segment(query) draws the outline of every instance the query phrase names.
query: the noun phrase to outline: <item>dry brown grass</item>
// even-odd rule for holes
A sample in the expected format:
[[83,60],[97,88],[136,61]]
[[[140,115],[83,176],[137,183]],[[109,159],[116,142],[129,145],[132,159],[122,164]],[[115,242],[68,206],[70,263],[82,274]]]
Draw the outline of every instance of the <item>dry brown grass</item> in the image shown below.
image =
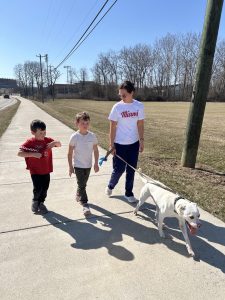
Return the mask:
[[[225,171],[224,147],[225,143],[225,130],[224,126],[225,114],[225,103],[207,103],[202,131],[197,160],[196,169],[181,168],[180,161],[189,107],[189,103],[155,103],[149,102],[144,104],[146,117],[145,124],[145,149],[144,153],[140,155],[139,165],[146,174],[154,178],[163,182],[182,195],[196,202],[203,208],[221,219],[225,222],[225,177],[223,174]],[[48,102],[44,104],[36,103],[42,108],[61,121],[72,128],[74,128],[74,117],[76,113],[85,110],[89,112],[91,117],[91,130],[97,134],[100,144],[103,148],[107,148],[108,144],[108,134],[109,126],[107,118],[112,106],[116,102],[102,101],[80,100],[57,100],[54,102]]]
[[0,138],[2,135],[5,131],[9,125],[18,108],[20,104],[20,103],[18,100],[17,103],[13,104],[13,105],[6,108],[2,110],[0,110]]

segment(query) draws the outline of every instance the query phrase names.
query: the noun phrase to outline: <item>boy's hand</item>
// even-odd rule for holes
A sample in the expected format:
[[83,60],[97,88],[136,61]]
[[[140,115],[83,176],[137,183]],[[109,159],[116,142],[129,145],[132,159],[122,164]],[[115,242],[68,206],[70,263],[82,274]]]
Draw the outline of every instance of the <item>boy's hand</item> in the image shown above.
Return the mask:
[[42,155],[41,153],[33,153],[33,157],[39,159],[43,156]]
[[61,142],[57,141],[53,141],[48,144],[47,145],[47,149],[50,149],[54,147],[61,147]]
[[94,170],[96,174],[99,170],[99,168],[98,163],[95,163],[94,166]]
[[74,168],[72,166],[70,167],[69,168],[69,175],[71,178],[71,176],[74,172]]

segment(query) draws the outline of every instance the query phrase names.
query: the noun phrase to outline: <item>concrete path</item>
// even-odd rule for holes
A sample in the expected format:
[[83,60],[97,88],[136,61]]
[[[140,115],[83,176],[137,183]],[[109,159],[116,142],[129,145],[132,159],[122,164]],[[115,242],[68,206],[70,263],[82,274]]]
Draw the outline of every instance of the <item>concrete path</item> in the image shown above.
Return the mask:
[[[99,173],[92,173],[87,188],[93,216],[87,220],[83,217],[81,207],[74,200],[76,184],[75,179],[68,176],[67,155],[68,142],[72,130],[37,107],[28,100],[20,98],[21,104],[9,127],[0,140],[0,296],[1,300],[16,299],[31,300],[72,299],[208,299],[225,299],[225,224],[207,213],[201,210],[201,218],[203,225],[197,237],[191,237],[192,246],[200,258],[194,260],[188,257],[183,238],[177,226],[176,220],[167,220],[167,234],[173,238],[161,240],[154,222],[154,207],[148,200],[137,217],[133,213],[133,206],[125,201],[122,196],[124,192],[124,177],[114,191],[113,197],[108,198],[103,194],[111,173],[111,159],[102,166]],[[51,177],[51,183],[46,204],[51,212],[44,216],[31,214],[32,186],[30,176],[25,167],[24,159],[17,157],[18,146],[30,135],[29,126],[31,119],[39,118],[46,122],[48,136],[61,140],[63,147],[54,149],[54,172]],[[142,185],[141,180],[135,179],[135,193],[137,197]],[[101,149],[101,155],[106,152]]]

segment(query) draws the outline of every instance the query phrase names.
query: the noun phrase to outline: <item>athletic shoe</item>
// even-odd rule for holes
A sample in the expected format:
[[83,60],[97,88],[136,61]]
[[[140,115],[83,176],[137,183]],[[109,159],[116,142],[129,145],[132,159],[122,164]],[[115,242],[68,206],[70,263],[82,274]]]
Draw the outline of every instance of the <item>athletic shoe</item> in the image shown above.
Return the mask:
[[38,211],[38,205],[39,207],[38,201],[33,201],[32,204],[31,208],[32,212],[37,213]]
[[112,194],[112,190],[107,187],[106,186],[105,193],[109,198]]
[[45,214],[49,212],[47,208],[42,201],[39,205],[39,211],[41,214]]
[[91,212],[88,204],[85,204],[85,206],[83,206],[83,212],[84,216],[87,216],[91,214]]
[[134,196],[125,196],[127,195],[124,196],[126,200],[130,203],[134,203],[138,201]]

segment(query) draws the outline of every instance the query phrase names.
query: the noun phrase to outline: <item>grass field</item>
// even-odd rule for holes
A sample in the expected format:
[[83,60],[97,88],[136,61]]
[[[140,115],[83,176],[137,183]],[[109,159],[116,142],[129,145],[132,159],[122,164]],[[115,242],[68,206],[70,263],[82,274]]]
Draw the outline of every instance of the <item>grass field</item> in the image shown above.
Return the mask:
[[[202,131],[197,160],[196,169],[182,168],[180,162],[189,107],[189,103],[176,103],[172,102],[160,103],[149,102],[144,104],[146,117],[145,122],[145,152],[139,156],[139,165],[145,173],[153,178],[161,181],[177,192],[193,201],[197,202],[199,206],[225,221],[225,154],[224,150],[225,142],[225,103],[207,103]],[[57,100],[53,102],[48,102],[44,104],[35,102],[39,106],[53,116],[72,128],[74,128],[74,117],[76,113],[85,110],[89,112],[91,117],[91,130],[97,134],[100,146],[104,148],[108,148],[108,136],[109,124],[107,118],[112,107],[115,102],[103,101],[79,100]]]
[[0,138],[2,135],[9,125],[19,106],[20,102],[18,100],[17,103],[13,104],[13,105],[6,108],[2,110],[0,110]]

